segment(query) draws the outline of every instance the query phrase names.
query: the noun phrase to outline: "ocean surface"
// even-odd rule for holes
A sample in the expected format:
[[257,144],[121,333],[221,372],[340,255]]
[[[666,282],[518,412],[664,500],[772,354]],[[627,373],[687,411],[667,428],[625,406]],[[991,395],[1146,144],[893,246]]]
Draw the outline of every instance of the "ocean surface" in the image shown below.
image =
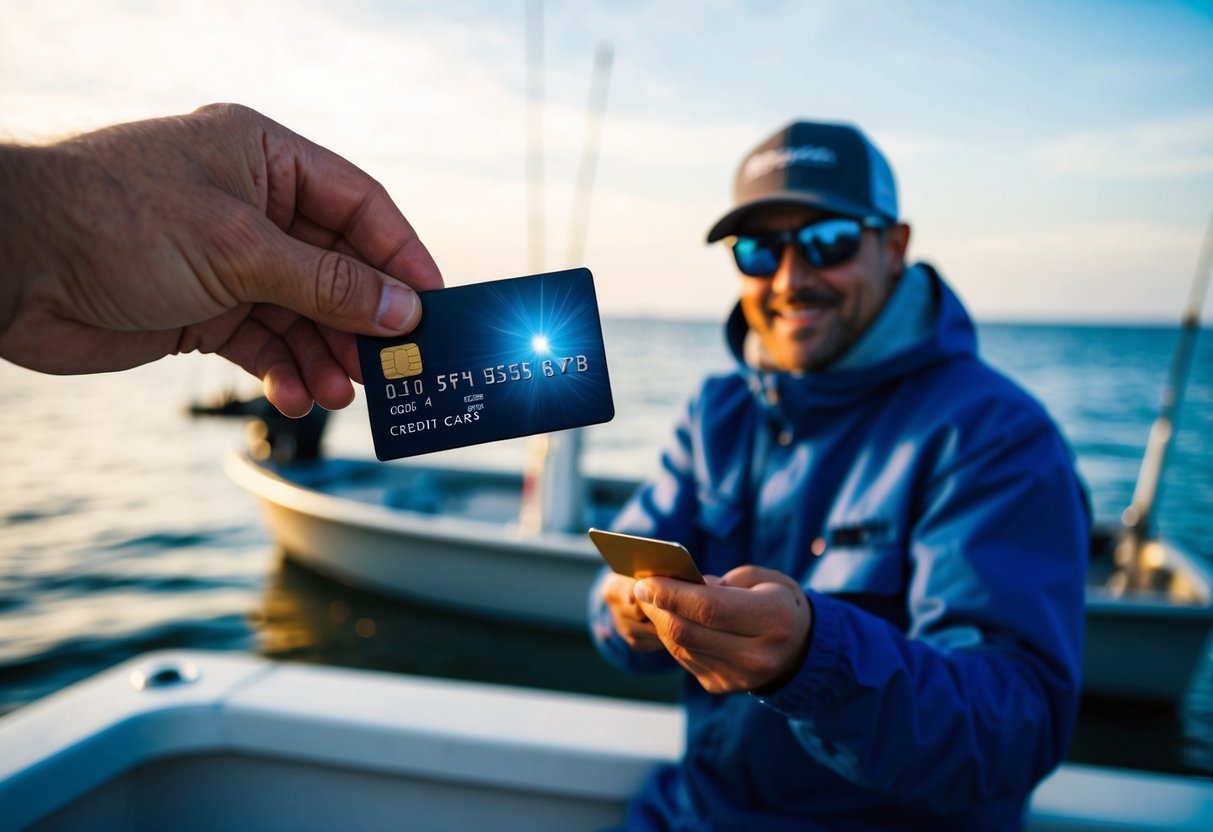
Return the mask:
[[[663,699],[673,696],[670,682],[638,681],[607,670],[581,637],[493,625],[450,613],[388,601],[342,586],[286,561],[268,536],[253,499],[225,477],[221,462],[245,445],[246,426],[239,420],[190,418],[186,405],[236,386],[255,395],[258,386],[216,357],[191,355],[167,359],[128,373],[66,378],[43,376],[0,362],[0,714],[144,651],[186,647],[251,653],[282,659]],[[1129,501],[1151,423],[1156,413],[1179,330],[1172,327],[989,324],[979,328],[982,355],[1040,398],[1072,442],[1100,519],[1116,518]],[[617,419],[588,430],[583,466],[588,473],[639,477],[651,472],[679,407],[704,374],[729,367],[718,323],[607,319],[604,324]],[[1111,702],[1086,702],[1071,759],[1213,776],[1213,657],[1206,656],[1180,709]],[[1213,335],[1199,338],[1158,514],[1161,533],[1196,555],[1213,559]],[[362,398],[331,419],[325,447],[329,455],[373,457]],[[519,471],[530,447],[525,439],[434,455],[426,460]]]

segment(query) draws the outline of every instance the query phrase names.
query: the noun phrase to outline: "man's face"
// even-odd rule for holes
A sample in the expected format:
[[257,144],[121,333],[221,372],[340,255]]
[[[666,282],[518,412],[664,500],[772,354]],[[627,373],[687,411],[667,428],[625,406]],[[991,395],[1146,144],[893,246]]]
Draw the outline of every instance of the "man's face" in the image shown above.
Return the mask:
[[[748,324],[760,337],[775,368],[792,371],[819,371],[829,366],[857,341],[880,312],[903,268],[910,228],[899,224],[883,231],[864,230],[858,253],[847,262],[830,268],[814,268],[791,244],[784,248],[776,273],[768,278],[742,276],[741,305]],[[796,229],[829,216],[805,206],[783,205],[754,210],[741,230],[752,236]]]

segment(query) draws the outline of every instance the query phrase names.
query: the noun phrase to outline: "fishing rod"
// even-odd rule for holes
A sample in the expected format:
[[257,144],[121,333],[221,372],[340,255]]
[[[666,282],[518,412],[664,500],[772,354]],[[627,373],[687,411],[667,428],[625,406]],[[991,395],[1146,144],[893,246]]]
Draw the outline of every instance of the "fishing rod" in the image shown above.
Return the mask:
[[1145,544],[1155,537],[1154,511],[1165,467],[1177,430],[1177,420],[1189,372],[1206,292],[1213,269],[1213,216],[1211,216],[1204,238],[1183,316],[1180,330],[1158,414],[1151,427],[1143,460],[1130,504],[1122,513],[1122,526],[1115,552],[1117,565],[1127,573],[1131,584],[1149,583],[1147,573],[1154,564],[1147,563],[1144,554]]

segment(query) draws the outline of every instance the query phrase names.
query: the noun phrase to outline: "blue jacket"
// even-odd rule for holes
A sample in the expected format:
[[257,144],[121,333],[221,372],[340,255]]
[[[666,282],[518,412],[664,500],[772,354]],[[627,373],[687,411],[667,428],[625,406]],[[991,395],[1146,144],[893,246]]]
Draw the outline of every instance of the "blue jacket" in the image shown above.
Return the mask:
[[[746,368],[707,380],[688,405],[656,478],[640,488],[613,525],[619,531],[683,542],[708,574],[722,575],[743,562],[764,565],[799,579],[814,610],[806,659],[792,680],[772,692],[718,696],[706,693],[688,673],[682,695],[687,718],[686,754],[680,764],[657,771],[629,809],[628,829],[1019,829],[1029,791],[1062,760],[1072,731],[1079,696],[1089,512],[1066,442],[1040,404],[977,357],[974,327],[958,299],[928,266],[937,312],[931,335],[871,367],[821,374],[762,374]],[[602,655],[621,668],[644,672],[675,666],[667,653],[634,654],[616,633],[596,585],[590,597],[591,631]],[[730,344],[739,357],[745,320],[736,309],[728,325]]]

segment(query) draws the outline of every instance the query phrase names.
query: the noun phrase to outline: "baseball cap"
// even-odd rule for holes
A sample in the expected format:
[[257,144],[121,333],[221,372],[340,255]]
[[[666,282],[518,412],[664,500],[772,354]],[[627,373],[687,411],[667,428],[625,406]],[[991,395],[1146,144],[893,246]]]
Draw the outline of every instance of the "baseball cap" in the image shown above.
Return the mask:
[[737,233],[746,215],[757,207],[773,204],[799,204],[858,218],[879,216],[894,223],[898,216],[896,187],[892,170],[881,151],[857,128],[849,124],[797,121],[779,130],[752,150],[739,166],[735,181],[735,206],[718,221],[708,233],[707,242],[711,243]]

